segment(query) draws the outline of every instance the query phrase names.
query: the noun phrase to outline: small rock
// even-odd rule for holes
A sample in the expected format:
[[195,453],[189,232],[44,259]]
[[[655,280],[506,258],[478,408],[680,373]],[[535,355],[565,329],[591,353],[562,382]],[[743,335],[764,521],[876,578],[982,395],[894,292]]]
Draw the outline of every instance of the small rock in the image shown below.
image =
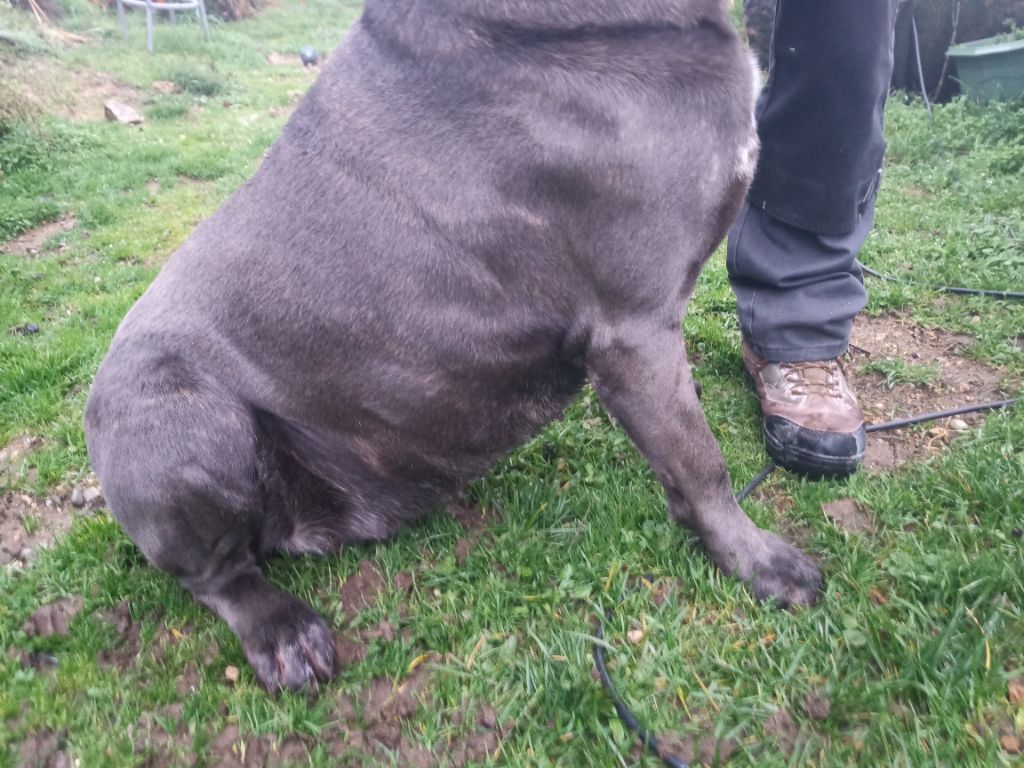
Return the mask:
[[1017,755],[1021,753],[1022,749],[1021,741],[1020,737],[1012,733],[1005,733],[1000,736],[1000,744],[1004,752],[1013,755]]
[[965,421],[959,418],[954,418],[949,421],[949,427],[956,431],[966,431],[970,429],[970,425]]
[[34,323],[27,323],[24,327],[24,333],[27,335],[31,335],[39,332],[40,329],[38,325]]
[[32,560],[34,556],[34,550],[30,547],[23,547],[19,553],[19,559],[26,563]]
[[645,635],[644,631],[641,629],[635,629],[627,631],[627,637],[632,644],[637,645],[643,642]]
[[123,124],[140,125],[143,121],[142,116],[132,107],[114,99],[109,99],[104,104],[104,110],[106,118],[111,121],[115,121]]
[[102,495],[100,489],[95,487],[86,487],[83,492],[84,502],[88,504],[100,499]]
[[300,59],[303,65],[307,67],[316,65],[319,60],[319,55],[315,48],[311,46],[305,46],[299,50]]
[[224,675],[225,680],[231,685],[233,686],[239,681],[240,671],[236,666],[230,665],[225,668]]
[[1024,677],[1020,677],[1008,682],[1008,698],[1011,704],[1024,705]]
[[70,502],[74,507],[81,508],[86,504],[86,501],[83,489],[79,487],[75,487],[71,493]]

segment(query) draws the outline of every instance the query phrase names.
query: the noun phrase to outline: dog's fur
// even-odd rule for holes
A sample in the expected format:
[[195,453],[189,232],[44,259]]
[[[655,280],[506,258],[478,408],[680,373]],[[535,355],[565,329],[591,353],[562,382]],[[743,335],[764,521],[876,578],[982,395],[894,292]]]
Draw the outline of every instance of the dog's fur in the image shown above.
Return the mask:
[[787,603],[812,603],[821,585],[814,561],[751,522],[735,502],[722,458],[696,399],[679,327],[698,272],[725,232],[750,182],[756,155],[751,61],[732,29],[723,0],[367,0],[364,14],[335,53],[256,174],[184,243],[122,323],[94,382],[85,416],[89,453],[114,516],[153,564],[168,571],[229,623],[264,686],[296,688],[331,675],[334,656],[328,626],[306,604],[267,585],[258,563],[271,551],[326,553],[346,543],[384,539],[558,416],[587,378],[648,459],[667,490],[670,515],[697,533],[717,565],[751,584],[756,596]]

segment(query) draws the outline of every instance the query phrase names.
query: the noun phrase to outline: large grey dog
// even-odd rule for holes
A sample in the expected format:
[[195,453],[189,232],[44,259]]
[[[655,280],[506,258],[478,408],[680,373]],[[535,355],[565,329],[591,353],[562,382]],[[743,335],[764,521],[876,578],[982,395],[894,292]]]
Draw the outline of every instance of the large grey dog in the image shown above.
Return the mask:
[[191,236],[125,318],[93,383],[85,417],[89,453],[114,516],[151,562],[172,574],[234,630],[260,681],[270,690],[299,688],[331,676],[335,656],[329,627],[307,604],[268,585],[259,564],[270,552],[327,553],[346,543],[386,539],[558,416],[587,379],[648,459],[667,491],[670,516],[695,532],[719,568],[748,582],[757,596],[787,604],[812,603],[821,586],[814,561],[753,523],[735,502],[722,457],[697,400],[679,325],[701,267],[723,236],[750,183],[756,160],[752,61],[731,26],[724,0],[367,0],[364,11],[252,178]]

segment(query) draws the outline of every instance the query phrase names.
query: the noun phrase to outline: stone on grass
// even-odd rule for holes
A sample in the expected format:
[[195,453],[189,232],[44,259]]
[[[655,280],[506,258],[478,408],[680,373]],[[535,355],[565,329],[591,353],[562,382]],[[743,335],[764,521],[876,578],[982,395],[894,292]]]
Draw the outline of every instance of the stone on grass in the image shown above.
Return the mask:
[[115,121],[124,124],[137,125],[143,123],[143,118],[135,109],[128,105],[113,99],[109,99],[104,104],[104,110],[106,118],[111,121]]

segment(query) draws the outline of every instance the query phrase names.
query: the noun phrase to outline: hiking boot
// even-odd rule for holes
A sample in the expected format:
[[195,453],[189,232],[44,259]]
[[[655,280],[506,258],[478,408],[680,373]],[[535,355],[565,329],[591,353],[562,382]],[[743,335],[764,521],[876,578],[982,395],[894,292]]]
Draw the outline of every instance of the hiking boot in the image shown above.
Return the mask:
[[790,470],[817,477],[824,476],[841,477],[854,473],[864,456],[866,437],[863,414],[838,359],[811,362],[791,363],[771,362],[756,355],[744,341],[742,351],[744,364],[759,398],[762,412],[762,429],[767,452],[778,465]]

